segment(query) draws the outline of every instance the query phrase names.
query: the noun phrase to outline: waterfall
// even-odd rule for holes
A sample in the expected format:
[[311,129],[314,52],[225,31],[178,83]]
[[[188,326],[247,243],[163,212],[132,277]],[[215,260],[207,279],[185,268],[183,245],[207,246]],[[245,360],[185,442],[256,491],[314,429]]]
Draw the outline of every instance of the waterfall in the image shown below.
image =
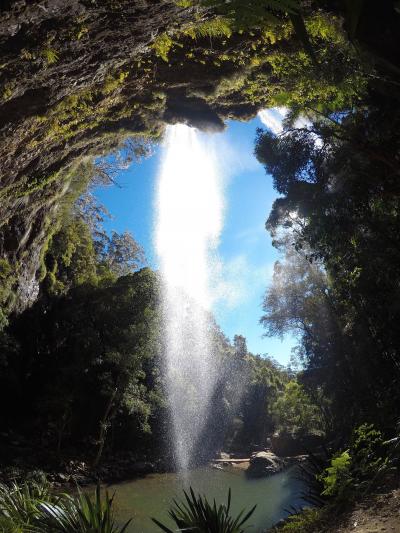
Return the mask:
[[213,156],[202,137],[195,129],[180,124],[167,127],[163,156],[158,178],[156,208],[155,244],[162,280],[163,315],[165,336],[165,379],[172,424],[171,433],[177,469],[186,471],[193,461],[202,431],[205,426],[216,379],[216,365],[213,359],[213,348],[208,319],[212,301],[210,282],[213,259],[221,231],[223,206],[220,181]]

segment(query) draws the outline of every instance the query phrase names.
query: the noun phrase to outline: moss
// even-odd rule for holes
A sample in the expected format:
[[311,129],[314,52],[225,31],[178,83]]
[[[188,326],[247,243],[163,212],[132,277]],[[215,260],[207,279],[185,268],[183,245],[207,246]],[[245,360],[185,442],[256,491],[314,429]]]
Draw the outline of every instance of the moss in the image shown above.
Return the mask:
[[213,96],[217,98],[223,95],[229,94],[241,90],[244,86],[246,82],[246,74],[237,72],[231,76],[226,78],[222,78],[222,79],[216,87]]
[[21,197],[26,196],[32,193],[43,189],[50,184],[55,181],[58,177],[60,172],[58,171],[50,174],[46,176],[43,175],[31,178],[26,184],[25,186],[20,187],[20,189],[16,195],[16,197]]
[[6,101],[12,98],[15,87],[15,85],[13,82],[5,83],[2,94],[2,98],[5,102]]
[[112,75],[107,76],[102,89],[103,94],[107,95],[113,92],[120,86],[121,86],[129,75],[129,71],[120,71],[119,73]]
[[49,47],[42,49],[40,53],[41,56],[44,60],[47,65],[51,65],[55,63],[59,60],[59,56],[57,51],[52,48]]
[[194,4],[193,0],[175,0],[175,4],[179,6],[180,7],[184,8],[188,8],[194,5]]
[[23,48],[20,53],[20,55],[21,59],[29,61],[33,61],[37,58],[36,57],[35,53],[25,48]]
[[173,46],[174,42],[168,34],[165,32],[157,36],[152,45],[153,50],[154,49],[156,56],[161,58],[166,62],[168,62],[168,56],[170,51]]
[[41,282],[45,279],[48,273],[49,273],[45,262],[46,255],[48,251],[51,244],[51,241],[54,235],[60,228],[60,220],[55,221],[46,216],[44,223],[44,231],[47,232],[45,241],[40,252],[39,267],[37,275],[38,281]]
[[86,23],[86,19],[84,16],[80,16],[75,19],[75,23],[74,27],[70,30],[70,32],[69,36],[71,40],[78,40],[78,41],[87,36],[89,32],[89,28],[87,24]]
[[30,130],[34,132],[39,124],[46,124],[42,138],[31,140],[29,145],[32,149],[40,143],[67,141],[80,133],[96,128],[105,120],[114,121],[130,116],[134,109],[128,104],[122,105],[124,99],[114,92],[123,85],[129,75],[129,71],[124,70],[107,76],[103,84],[79,91],[65,97],[45,116],[36,117],[35,122]]
[[4,258],[0,258],[0,332],[8,324],[7,317],[10,308],[13,302],[14,297],[12,289],[16,283],[17,279],[18,265],[11,265],[9,261]]
[[8,261],[9,260],[3,259],[5,258],[0,258],[0,281],[3,281],[8,278],[11,274],[13,270],[13,269]]

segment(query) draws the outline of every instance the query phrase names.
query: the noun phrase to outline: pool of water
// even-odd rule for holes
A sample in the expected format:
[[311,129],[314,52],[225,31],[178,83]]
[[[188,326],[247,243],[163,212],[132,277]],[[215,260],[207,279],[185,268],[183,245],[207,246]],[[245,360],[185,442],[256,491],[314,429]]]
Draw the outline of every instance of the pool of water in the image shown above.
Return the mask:
[[175,526],[168,516],[168,509],[173,498],[179,498],[183,496],[182,489],[192,486],[194,490],[207,495],[209,499],[215,498],[218,504],[226,502],[229,486],[232,492],[232,514],[236,514],[244,508],[249,509],[256,503],[257,509],[248,522],[252,526],[249,531],[260,533],[288,514],[287,509],[292,506],[299,507],[305,503],[301,497],[301,491],[305,488],[303,482],[296,478],[293,468],[267,478],[248,479],[243,470],[232,468],[224,470],[219,470],[208,468],[201,468],[189,472],[186,481],[171,473],[149,475],[142,479],[112,485],[108,488],[111,493],[115,491],[115,511],[117,520],[120,525],[132,517],[133,519],[127,531],[138,533],[155,533],[160,530],[151,520],[152,516],[169,526]]

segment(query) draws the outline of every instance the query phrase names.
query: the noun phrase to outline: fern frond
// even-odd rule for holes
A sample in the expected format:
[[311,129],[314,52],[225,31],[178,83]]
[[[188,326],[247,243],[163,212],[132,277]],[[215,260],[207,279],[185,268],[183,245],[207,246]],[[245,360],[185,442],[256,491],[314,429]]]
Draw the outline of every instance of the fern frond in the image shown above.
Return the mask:
[[216,38],[229,38],[232,34],[232,29],[230,20],[227,17],[218,16],[211,19],[192,25],[186,29],[184,33],[189,36],[193,39],[209,37]]

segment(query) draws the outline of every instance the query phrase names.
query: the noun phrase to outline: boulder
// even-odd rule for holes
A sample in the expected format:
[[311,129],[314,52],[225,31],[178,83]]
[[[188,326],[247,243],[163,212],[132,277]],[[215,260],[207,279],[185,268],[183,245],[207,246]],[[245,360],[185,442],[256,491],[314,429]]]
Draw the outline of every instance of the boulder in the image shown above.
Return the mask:
[[250,459],[250,463],[246,473],[250,477],[260,477],[272,475],[281,471],[284,465],[284,461],[278,457],[274,453],[267,451],[263,451],[252,454]]

